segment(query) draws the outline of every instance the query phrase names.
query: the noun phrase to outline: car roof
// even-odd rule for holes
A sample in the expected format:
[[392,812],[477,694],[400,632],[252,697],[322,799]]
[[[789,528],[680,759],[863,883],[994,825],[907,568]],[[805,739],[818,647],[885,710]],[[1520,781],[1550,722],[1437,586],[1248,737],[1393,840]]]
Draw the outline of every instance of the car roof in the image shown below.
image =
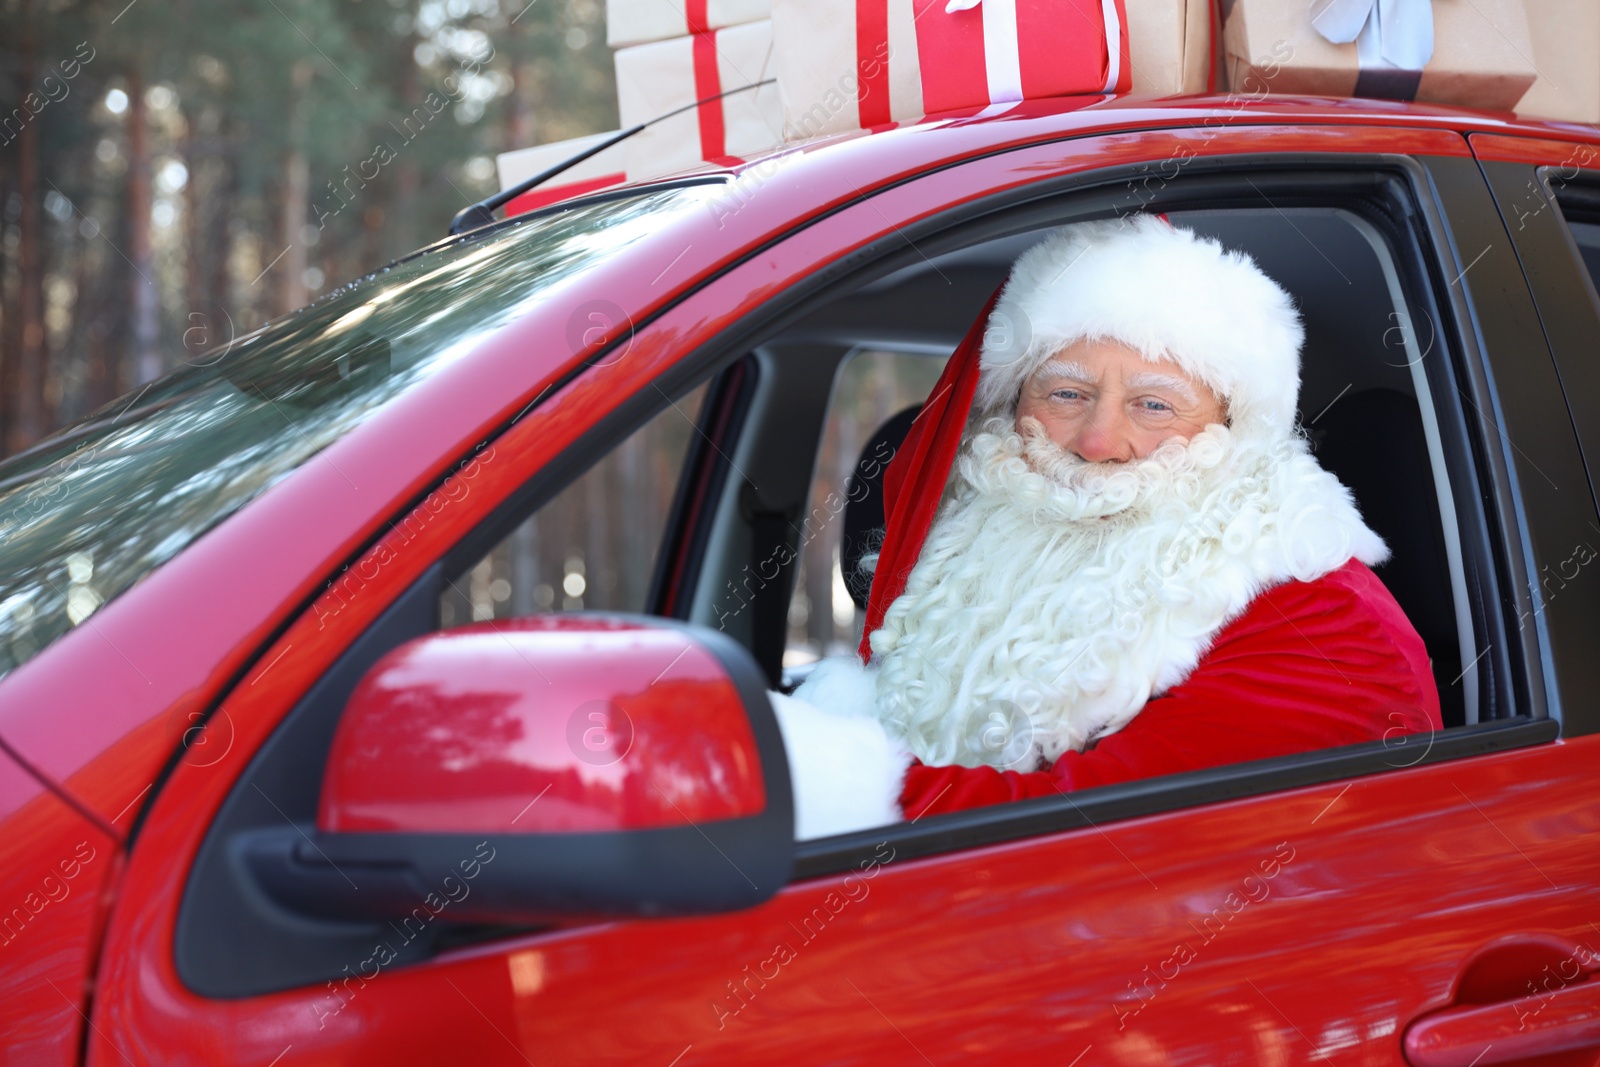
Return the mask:
[[1214,127],[1293,124],[1407,127],[1600,143],[1600,126],[1434,104],[1366,98],[1316,97],[1220,93],[1156,98],[1132,95],[1048,98],[930,116],[915,121],[847,131],[786,143],[727,166],[708,164],[607,189],[608,196],[622,189],[640,189],[689,176],[738,176],[799,152],[821,163],[845,153],[840,147],[869,138],[888,138],[908,147],[929,139],[948,138],[950,129],[959,128],[974,155],[1029,143],[1118,132],[1203,125]]

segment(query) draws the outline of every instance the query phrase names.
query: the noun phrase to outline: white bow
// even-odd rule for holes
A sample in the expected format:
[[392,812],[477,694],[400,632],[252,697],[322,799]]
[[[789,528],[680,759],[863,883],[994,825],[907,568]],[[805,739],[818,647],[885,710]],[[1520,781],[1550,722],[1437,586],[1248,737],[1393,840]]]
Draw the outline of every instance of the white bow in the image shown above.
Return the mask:
[[1432,57],[1434,49],[1433,17],[1429,0],[1320,0],[1320,11],[1313,5],[1312,26],[1326,39],[1334,43],[1358,42],[1358,60],[1363,68],[1390,67],[1408,70],[1422,70]]

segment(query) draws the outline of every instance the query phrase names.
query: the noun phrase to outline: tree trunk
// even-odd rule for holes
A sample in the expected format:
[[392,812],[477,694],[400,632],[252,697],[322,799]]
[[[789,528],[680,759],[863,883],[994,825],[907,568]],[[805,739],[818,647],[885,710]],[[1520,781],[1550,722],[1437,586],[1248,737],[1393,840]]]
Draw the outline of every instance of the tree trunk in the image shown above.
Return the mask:
[[88,288],[79,305],[81,314],[88,318],[83,334],[82,348],[85,367],[82,412],[93,411],[112,401],[120,392],[122,346],[113,340],[115,335],[113,327],[118,313],[117,292],[120,288],[120,257],[112,262],[102,255],[96,260],[95,268],[89,275]]
[[305,304],[308,298],[304,275],[308,264],[302,232],[307,224],[310,189],[309,162],[305,154],[306,120],[304,113],[304,90],[309,83],[313,72],[309,63],[302,61],[295,64],[291,77],[292,91],[288,102],[290,119],[289,146],[284,157],[281,188],[279,248],[285,250],[275,269],[277,273],[277,314],[284,314]]
[[524,522],[517,528],[513,536],[511,614],[520,617],[535,614],[538,608],[534,595],[535,589],[541,579],[541,571],[539,565],[539,519],[535,516]]
[[223,329],[220,310],[211,304],[208,280],[220,270],[206,238],[206,220],[203,215],[204,203],[200,190],[202,164],[197,148],[199,111],[198,107],[184,113],[181,149],[188,176],[183,192],[184,214],[184,314],[182,324],[182,357],[187,363],[202,359],[205,351],[222,340],[218,335]]
[[208,274],[208,304],[223,317],[221,342],[226,343],[247,330],[239,321],[241,308],[236,307],[232,272],[234,235],[231,229],[232,220],[241,200],[238,177],[238,131],[232,119],[225,113],[218,125],[222,135],[222,147],[215,157],[218,169],[217,179],[211,191],[211,201],[217,206],[208,217],[209,245],[215,249],[216,269]]
[[[96,272],[89,238],[76,229],[69,235],[67,261],[73,265],[73,301],[67,334],[57,361],[52,390],[61,394],[55,413],[56,425],[66,424],[87,411],[85,383],[89,367],[88,338],[94,318],[90,296]],[[77,382],[78,388],[68,395],[65,388],[67,381]]]
[[17,310],[19,303],[16,295],[20,286],[20,277],[14,285],[12,279],[17,276],[5,237],[9,227],[4,219],[15,188],[14,175],[8,171],[0,171],[0,456],[9,452],[10,431],[15,419],[15,371],[22,347],[21,317]]
[[[8,452],[16,452],[40,438],[48,421],[44,409],[44,371],[47,358],[43,314],[43,257],[40,209],[38,128],[36,120],[29,120],[19,134],[18,190],[21,197],[18,306],[20,343],[16,359],[7,372],[6,392],[14,401]],[[25,44],[24,81],[30,87],[34,81],[33,43],[31,31]]]
[[130,276],[133,356],[135,384],[146,382],[159,376],[165,370],[158,346],[159,322],[159,291],[157,287],[151,232],[151,218],[153,206],[149,131],[142,74],[135,66],[128,74],[127,134],[129,157],[127,182],[128,254],[132,269]]
[[507,109],[506,142],[503,149],[509,152],[535,145],[535,117],[531,102],[530,69],[522,57],[524,33],[519,25],[513,21],[506,29],[506,49],[509,61],[511,85]]
[[[408,148],[403,126],[393,126],[399,136],[391,143],[399,157],[395,164],[393,209],[389,214],[387,233],[389,244],[383,257],[386,261],[408,253],[418,245],[416,219],[421,181],[415,152]],[[402,115],[411,115],[422,102],[422,93],[415,63],[409,58],[420,39],[413,34],[405,38],[403,54],[406,58],[401,68],[400,91]]]
[[309,166],[305,156],[298,148],[291,148],[285,153],[280,194],[279,242],[282,253],[273,269],[277,273],[275,314],[281,315],[306,304],[308,293],[304,280],[307,263],[306,251],[300,236],[308,217],[306,202],[309,191]]

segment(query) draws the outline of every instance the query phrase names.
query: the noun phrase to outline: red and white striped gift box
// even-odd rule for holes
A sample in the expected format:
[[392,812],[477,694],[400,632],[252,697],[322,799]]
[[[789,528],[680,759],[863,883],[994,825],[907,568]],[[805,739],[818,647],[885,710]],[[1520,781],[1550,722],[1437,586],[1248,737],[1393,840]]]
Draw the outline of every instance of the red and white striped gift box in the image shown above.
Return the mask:
[[1122,0],[1086,0],[1067,4],[1054,0],[913,0],[924,111],[934,113],[1042,98],[1127,91],[1130,81],[1126,11]]
[[782,111],[776,86],[759,84],[774,77],[772,24],[766,20],[622,49],[615,53],[619,111],[623,127],[650,120],[678,108],[705,101],[682,114],[650,127],[625,142],[628,177],[634,180],[680,171],[705,163],[726,165],[782,144]]
[[777,66],[788,138],[797,139],[859,127],[869,128],[941,112],[986,108],[1032,98],[1126,92],[1131,85],[1128,22],[1123,0],[872,0],[773,0]]

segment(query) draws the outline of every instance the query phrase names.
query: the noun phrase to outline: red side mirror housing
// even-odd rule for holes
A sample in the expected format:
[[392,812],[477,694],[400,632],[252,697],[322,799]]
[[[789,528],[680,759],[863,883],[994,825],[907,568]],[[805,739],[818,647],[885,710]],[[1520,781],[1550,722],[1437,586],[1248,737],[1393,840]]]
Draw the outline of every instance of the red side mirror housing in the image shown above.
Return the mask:
[[342,916],[407,915],[426,900],[449,901],[453,918],[495,922],[548,921],[566,917],[712,912],[749,906],[767,899],[788,881],[793,861],[793,819],[787,761],[760,671],[747,651],[719,632],[660,619],[578,613],[479,623],[415,639],[379,659],[352,694],[336,732],[324,777],[316,832],[309,841],[287,840],[249,863],[269,893],[297,909]]

